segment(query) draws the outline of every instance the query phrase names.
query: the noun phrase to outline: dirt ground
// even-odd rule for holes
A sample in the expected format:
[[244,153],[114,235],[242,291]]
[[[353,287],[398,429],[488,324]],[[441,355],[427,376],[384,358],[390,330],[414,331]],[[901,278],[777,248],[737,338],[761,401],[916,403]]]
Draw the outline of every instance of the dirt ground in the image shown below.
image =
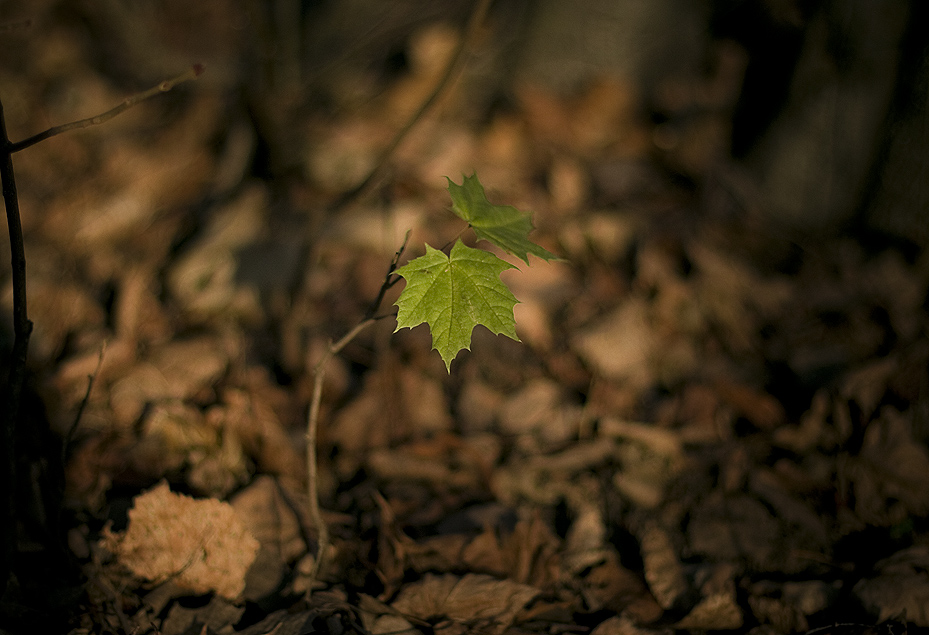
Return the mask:
[[[669,80],[657,100],[646,101],[630,84],[607,76],[568,98],[531,84],[481,93],[479,44],[433,108],[420,118],[367,191],[335,209],[332,204],[369,174],[392,139],[436,84],[461,37],[460,29],[434,22],[412,29],[395,64],[331,60],[305,77],[287,63],[287,38],[261,39],[255,15],[212,1],[193,8],[172,1],[152,15],[143,3],[48,2],[0,32],[0,88],[7,128],[14,142],[54,125],[95,115],[199,61],[206,73],[97,126],[53,137],[13,156],[26,245],[29,316],[34,325],[17,447],[17,539],[12,574],[0,607],[0,632],[287,635],[297,633],[636,635],[713,630],[778,635],[808,631],[891,634],[929,630],[929,255],[916,244],[850,228],[805,235],[780,227],[728,151],[731,110],[740,91],[739,50],[721,45],[706,77]],[[306,494],[306,425],[316,363],[369,310],[408,231],[404,261],[470,233],[449,210],[446,181],[477,172],[492,202],[534,212],[534,240],[564,259],[523,263],[502,275],[516,296],[517,342],[476,329],[471,346],[446,370],[424,326],[395,333],[396,284],[376,311],[381,319],[331,359],[323,388],[318,445],[320,498],[332,542],[314,579],[317,537]],[[12,313],[9,245],[4,242],[2,280],[5,323]]]

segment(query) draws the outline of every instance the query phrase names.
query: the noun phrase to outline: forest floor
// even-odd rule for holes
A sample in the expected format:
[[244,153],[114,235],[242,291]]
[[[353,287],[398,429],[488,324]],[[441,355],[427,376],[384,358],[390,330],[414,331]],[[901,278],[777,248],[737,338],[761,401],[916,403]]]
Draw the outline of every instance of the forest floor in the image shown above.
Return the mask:
[[[209,73],[204,77],[141,104],[108,123],[49,139],[14,156],[26,241],[31,345],[24,434],[18,447],[21,517],[17,564],[0,609],[3,632],[204,633],[642,634],[716,630],[778,635],[825,627],[844,634],[929,628],[929,318],[929,256],[908,244],[868,240],[852,231],[822,236],[787,232],[769,220],[738,165],[726,156],[726,109],[656,123],[630,87],[608,79],[569,99],[527,86],[479,116],[463,116],[456,103],[467,84],[455,85],[400,145],[373,191],[331,214],[324,210],[362,178],[435,81],[435,70],[414,68],[339,105],[261,112]],[[315,366],[328,347],[363,318],[409,230],[405,260],[456,239],[464,224],[448,211],[447,181],[477,172],[492,202],[534,212],[535,241],[564,258],[503,273],[516,296],[517,342],[476,329],[471,347],[446,370],[424,326],[395,333],[393,286],[378,311],[384,317],[332,359],[324,382],[319,441],[321,502],[333,540],[318,578],[313,579],[317,533],[307,509],[305,429]],[[0,89],[13,141],[54,125],[104,112],[132,92],[94,65],[103,53],[55,22],[32,36],[7,33]],[[739,85],[710,83],[669,91],[666,112],[690,112],[713,88],[734,96]],[[433,29],[418,40],[431,52],[451,49],[448,30]],[[9,271],[3,270],[3,307],[12,307]]]

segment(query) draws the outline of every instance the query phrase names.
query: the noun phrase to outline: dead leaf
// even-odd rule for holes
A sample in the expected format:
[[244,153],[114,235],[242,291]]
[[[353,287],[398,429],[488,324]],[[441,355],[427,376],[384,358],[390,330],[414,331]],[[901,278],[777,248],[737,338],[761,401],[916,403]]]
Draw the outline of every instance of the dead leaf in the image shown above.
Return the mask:
[[174,341],[155,347],[149,356],[118,379],[111,388],[110,403],[119,421],[128,427],[136,422],[147,404],[166,399],[183,400],[212,393],[213,386],[226,369],[230,356],[222,339],[210,336],[203,336],[192,339]]
[[878,576],[862,580],[855,585],[854,592],[868,610],[879,615],[881,621],[905,615],[907,621],[921,627],[929,627],[929,549],[923,546],[915,546],[896,553],[877,564]]
[[300,486],[305,480],[305,460],[287,429],[283,425],[279,411],[286,409],[285,396],[272,384],[264,371],[257,369],[248,373],[243,382],[244,386],[231,386],[223,390],[218,404],[208,409],[205,416],[207,422],[220,434],[234,436],[261,471],[275,475],[288,486]]
[[591,631],[591,635],[666,635],[672,631],[667,630],[656,630],[645,628],[638,626],[638,621],[625,615],[611,617],[602,622]]
[[439,576],[428,574],[421,580],[403,587],[391,606],[401,614],[427,621],[445,619],[490,633],[503,633],[512,623],[520,610],[539,595],[539,590],[533,587],[508,580],[500,580],[484,574],[467,574],[461,577],[448,574]]
[[668,532],[654,524],[649,524],[640,535],[640,544],[644,566],[645,578],[653,595],[660,606],[665,609],[669,609],[677,603],[689,589],[684,573],[683,567],[675,550]]
[[683,618],[674,625],[675,628],[685,630],[730,630],[740,628],[744,622],[742,611],[737,602],[734,594],[720,593],[705,597]]
[[214,596],[206,606],[188,607],[176,603],[169,610],[159,629],[160,635],[183,634],[199,628],[201,632],[218,631],[239,622],[245,611],[245,607],[232,604],[228,601]]
[[536,379],[528,382],[515,393],[507,398],[500,411],[499,422],[502,433],[521,437],[536,435],[551,443],[560,443],[576,434],[577,422],[571,423],[562,411],[565,405],[564,389],[553,381],[546,379]]
[[173,262],[167,277],[167,286],[189,317],[198,321],[217,319],[228,320],[232,315],[246,323],[261,323],[263,311],[257,288],[241,283],[237,276],[239,261],[237,251],[249,244],[258,241],[267,227],[267,192],[258,186],[252,185],[224,208],[216,211],[209,226],[201,237]]
[[892,525],[905,521],[908,517],[925,515],[929,509],[929,490],[925,487],[929,479],[929,453],[924,444],[917,442],[912,435],[909,415],[888,407],[881,410],[879,418],[869,423],[860,455],[848,457],[839,464],[839,478],[848,484],[854,497],[854,512],[859,519],[867,524]]
[[[452,421],[440,380],[417,369],[400,366],[398,360],[386,356],[380,366],[367,374],[361,394],[337,413],[329,432],[329,438],[339,449],[335,464],[342,474],[351,474],[361,464],[364,453],[372,449],[384,449],[377,458],[379,466],[390,471],[394,466],[402,473],[402,465],[393,466],[388,447],[401,440],[434,435],[451,429]],[[433,473],[447,471],[445,466],[420,465],[418,469]]]
[[736,412],[749,420],[753,425],[762,430],[771,430],[784,421],[785,417],[784,407],[771,395],[743,384],[731,381],[720,380],[716,382],[715,387],[724,402],[728,403]]
[[608,378],[625,380],[639,387],[643,387],[655,380],[649,373],[650,363],[659,345],[649,323],[648,306],[644,301],[636,298],[625,303],[614,312],[576,334],[571,342],[581,357],[597,372]]
[[[249,533],[259,541],[261,550],[254,566],[248,572],[246,596],[255,599],[263,597],[274,591],[285,571],[285,565],[292,563],[307,551],[307,546],[303,538],[299,519],[283,497],[274,479],[266,475],[259,475],[250,485],[237,493],[230,502],[238,517]],[[263,561],[263,576],[257,581],[256,570]]]
[[129,513],[129,525],[124,533],[105,531],[102,545],[116,555],[118,561],[139,577],[156,583],[170,579],[195,593],[215,592],[223,597],[234,599],[244,591],[246,573],[256,556],[260,544],[244,528],[230,505],[214,499],[198,500],[171,492],[167,483],[163,482],[152,489],[136,497]]
[[692,511],[688,525],[688,537],[692,551],[717,561],[735,561],[746,557],[756,566],[776,566],[782,564],[781,554],[777,552],[778,542],[781,531],[777,521],[763,504],[748,496],[740,494],[725,496],[721,491],[715,490]]
[[651,621],[660,617],[662,609],[651,597],[638,575],[622,566],[617,553],[609,552],[603,562],[593,567],[582,579],[582,588],[587,610],[594,612],[606,609],[619,613],[624,611],[631,606],[636,605],[635,610],[639,618],[645,617],[644,611],[647,604],[651,605],[650,619],[642,621]]

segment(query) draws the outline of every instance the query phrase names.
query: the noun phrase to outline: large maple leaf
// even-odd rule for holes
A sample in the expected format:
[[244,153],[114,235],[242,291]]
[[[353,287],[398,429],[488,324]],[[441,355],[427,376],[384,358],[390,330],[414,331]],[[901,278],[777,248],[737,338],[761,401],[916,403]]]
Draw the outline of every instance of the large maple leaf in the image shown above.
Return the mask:
[[535,243],[529,240],[528,235],[534,228],[530,212],[523,212],[512,206],[499,206],[491,204],[486,197],[485,191],[476,174],[469,177],[464,176],[462,185],[458,185],[448,179],[448,188],[452,201],[452,211],[471,226],[479,239],[488,241],[529,264],[528,254],[532,254],[547,261],[559,258]]
[[495,334],[502,334],[519,341],[515,329],[514,306],[518,301],[499,277],[502,271],[515,267],[486,251],[468,247],[458,239],[448,255],[426,244],[426,254],[397,269],[395,273],[406,279],[406,287],[398,299],[397,330],[414,327],[424,322],[428,324],[433,338],[433,348],[438,351],[449,370],[452,361],[461,349],[470,349],[472,331],[476,325],[483,325]]

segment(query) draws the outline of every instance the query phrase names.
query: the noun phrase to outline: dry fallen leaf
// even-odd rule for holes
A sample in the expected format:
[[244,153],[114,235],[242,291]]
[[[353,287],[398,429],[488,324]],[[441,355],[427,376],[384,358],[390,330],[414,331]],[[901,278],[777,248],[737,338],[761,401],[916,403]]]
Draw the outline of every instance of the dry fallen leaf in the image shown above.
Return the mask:
[[501,633],[511,625],[517,614],[523,607],[538,596],[539,591],[533,587],[508,580],[500,580],[484,574],[468,574],[462,577],[451,575],[426,575],[421,581],[407,585],[400,592],[391,606],[401,614],[424,620],[443,618],[459,623],[471,625],[480,625],[480,632]]
[[925,487],[929,477],[929,454],[924,444],[914,438],[910,414],[902,413],[890,407],[884,407],[879,413],[878,418],[871,422],[865,433],[862,449],[859,456],[851,456],[839,464],[839,475],[849,487],[854,505],[854,512],[858,519],[869,524],[888,526],[904,522],[910,517],[925,515],[929,509],[929,490]]
[[300,520],[288,504],[277,483],[269,475],[258,475],[251,484],[235,494],[230,502],[245,527],[259,541],[261,548],[248,574],[244,598],[255,599],[266,597],[277,590],[289,564],[293,563],[308,550],[301,533]]
[[134,499],[134,506],[129,512],[129,525],[124,533],[104,532],[103,546],[115,554],[119,562],[139,577],[156,582],[172,579],[177,585],[196,593],[214,592],[223,597],[234,599],[244,591],[246,573],[258,553],[259,543],[243,526],[230,505],[215,499],[198,500],[171,492],[165,481]]
[[649,372],[652,359],[660,345],[649,322],[648,305],[642,300],[636,299],[625,302],[619,309],[590,326],[578,332],[573,338],[573,345],[580,357],[599,373],[609,378],[626,380],[637,386],[647,385],[653,378]]
[[672,544],[671,537],[666,531],[652,522],[643,532],[640,538],[644,568],[645,578],[653,595],[661,607],[665,609],[671,608],[688,590],[688,586],[684,573],[683,567]]
[[879,615],[880,621],[905,615],[907,621],[921,627],[929,627],[929,549],[923,546],[915,546],[898,552],[878,563],[877,567],[879,572],[876,577],[862,580],[854,586],[854,593],[868,610]]
[[740,628],[743,624],[743,618],[741,610],[736,601],[734,594],[719,593],[705,597],[685,617],[675,624],[675,628],[686,630],[730,630]]

